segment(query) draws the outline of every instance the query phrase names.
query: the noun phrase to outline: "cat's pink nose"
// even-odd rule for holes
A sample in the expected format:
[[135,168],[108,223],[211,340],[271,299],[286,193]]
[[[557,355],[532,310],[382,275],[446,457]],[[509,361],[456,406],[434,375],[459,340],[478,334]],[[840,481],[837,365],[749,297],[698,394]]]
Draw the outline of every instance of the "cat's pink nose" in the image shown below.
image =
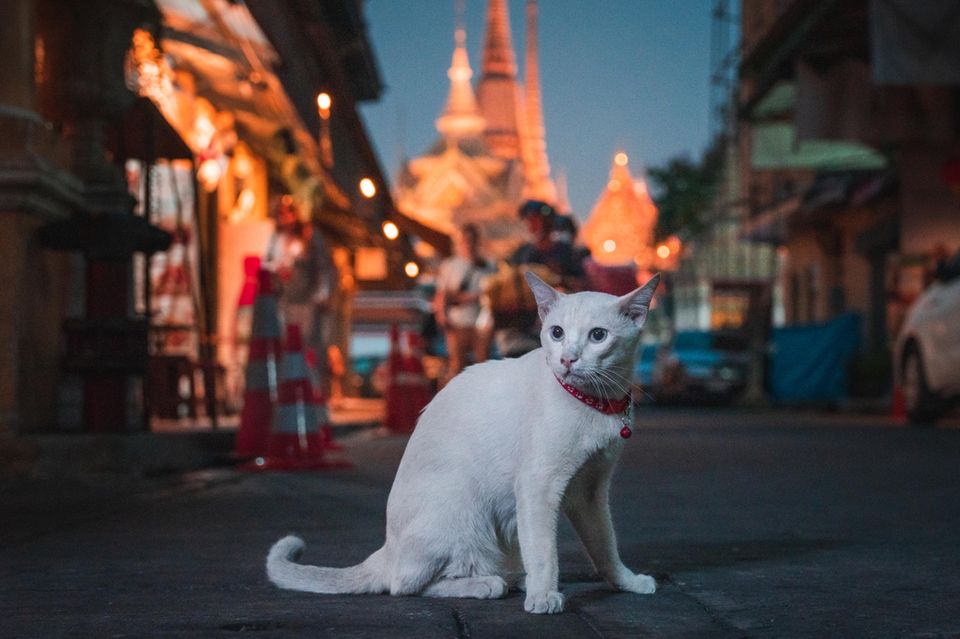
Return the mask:
[[578,358],[572,358],[560,357],[561,364],[569,370],[574,362],[578,361]]

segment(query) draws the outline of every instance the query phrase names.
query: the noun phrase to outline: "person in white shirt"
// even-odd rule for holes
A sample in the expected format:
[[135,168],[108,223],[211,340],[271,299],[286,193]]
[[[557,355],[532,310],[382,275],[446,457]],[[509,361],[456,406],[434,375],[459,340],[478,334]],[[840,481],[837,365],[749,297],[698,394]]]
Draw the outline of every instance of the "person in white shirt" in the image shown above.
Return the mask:
[[481,304],[483,281],[493,270],[492,266],[480,253],[480,235],[477,226],[469,224],[463,227],[456,241],[454,255],[442,261],[438,270],[434,310],[438,326],[444,330],[449,358],[446,380],[450,379],[462,370],[469,362],[469,356],[472,351],[474,364],[485,361],[489,353],[491,330]]

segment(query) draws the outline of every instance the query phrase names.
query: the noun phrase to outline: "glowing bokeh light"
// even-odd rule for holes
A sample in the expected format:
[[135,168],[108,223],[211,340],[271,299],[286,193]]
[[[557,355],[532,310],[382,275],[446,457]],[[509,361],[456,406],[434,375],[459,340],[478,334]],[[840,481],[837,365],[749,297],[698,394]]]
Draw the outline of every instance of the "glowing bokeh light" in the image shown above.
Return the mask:
[[213,158],[208,158],[201,163],[198,169],[198,177],[208,192],[216,190],[222,175],[222,168],[219,161]]
[[395,240],[399,235],[399,229],[395,223],[387,221],[382,224],[382,231],[385,237],[391,240]]
[[359,183],[359,189],[362,195],[366,198],[372,198],[376,195],[377,189],[375,183],[370,178],[366,177],[361,179]]

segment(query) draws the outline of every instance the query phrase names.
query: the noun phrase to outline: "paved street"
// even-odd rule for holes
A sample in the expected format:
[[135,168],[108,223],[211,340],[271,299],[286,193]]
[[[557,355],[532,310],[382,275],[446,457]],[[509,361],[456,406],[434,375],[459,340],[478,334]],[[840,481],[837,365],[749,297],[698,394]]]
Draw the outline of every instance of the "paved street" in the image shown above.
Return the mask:
[[618,474],[613,499],[621,551],[630,567],[656,574],[662,587],[653,597],[614,593],[594,578],[568,525],[562,527],[561,570],[568,603],[565,614],[547,617],[524,614],[519,593],[500,601],[442,600],[380,596],[321,596],[276,590],[264,579],[263,560],[269,544],[286,532],[300,532],[308,542],[305,561],[339,566],[358,562],[382,543],[386,494],[406,440],[355,435],[349,448],[356,470],[314,475],[240,475],[228,470],[134,481],[93,478],[69,484],[5,482],[0,500],[0,637],[226,637],[242,631],[273,637],[957,637],[960,628],[960,429],[912,430],[872,418],[829,417],[782,412],[644,410]]

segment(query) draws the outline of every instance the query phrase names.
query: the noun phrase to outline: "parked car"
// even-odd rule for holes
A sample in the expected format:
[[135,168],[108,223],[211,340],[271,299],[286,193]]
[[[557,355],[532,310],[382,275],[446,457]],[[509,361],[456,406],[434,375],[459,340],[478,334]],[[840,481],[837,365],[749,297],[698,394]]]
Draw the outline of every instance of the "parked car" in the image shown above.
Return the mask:
[[657,402],[666,403],[682,400],[718,402],[732,401],[745,387],[747,380],[748,355],[740,345],[717,333],[706,331],[678,331],[669,343],[659,346],[654,345],[651,353],[644,347],[636,367],[635,376],[647,394],[653,396]]
[[949,279],[935,282],[920,296],[908,313],[898,337],[895,349],[895,373],[898,384],[903,391],[908,419],[913,424],[931,424],[960,399],[960,273],[949,273]]

